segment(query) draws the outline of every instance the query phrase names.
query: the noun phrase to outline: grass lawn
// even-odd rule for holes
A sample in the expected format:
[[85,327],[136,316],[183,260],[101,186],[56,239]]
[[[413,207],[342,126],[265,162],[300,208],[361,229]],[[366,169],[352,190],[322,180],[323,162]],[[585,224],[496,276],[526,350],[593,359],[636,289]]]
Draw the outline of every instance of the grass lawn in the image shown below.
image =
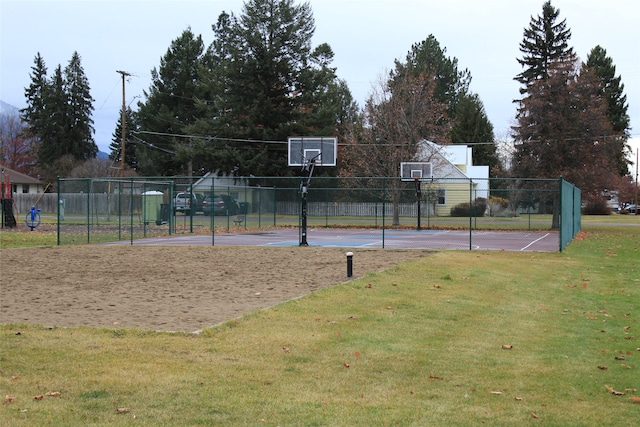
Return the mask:
[[561,253],[537,253],[448,251],[422,258],[264,310],[204,331],[200,335],[161,333],[134,329],[46,328],[30,325],[0,324],[0,426],[138,425],[301,426],[550,425],[554,426],[637,425],[640,413],[640,227],[606,227],[584,223],[583,232]]

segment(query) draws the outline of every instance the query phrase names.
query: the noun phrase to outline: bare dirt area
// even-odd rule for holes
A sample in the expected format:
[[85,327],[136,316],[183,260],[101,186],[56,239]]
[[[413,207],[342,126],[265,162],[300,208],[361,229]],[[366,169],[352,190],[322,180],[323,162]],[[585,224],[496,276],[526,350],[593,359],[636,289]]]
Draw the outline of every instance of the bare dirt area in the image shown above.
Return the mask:
[[[155,330],[192,332],[307,294],[313,291],[347,281],[345,248],[295,247],[270,248],[258,247],[207,247],[111,246],[89,245],[83,246],[46,247],[0,250],[0,323],[25,323],[51,326],[136,327]],[[374,250],[354,250],[354,279],[369,272],[384,270],[406,260],[428,255],[430,251],[378,249]]]

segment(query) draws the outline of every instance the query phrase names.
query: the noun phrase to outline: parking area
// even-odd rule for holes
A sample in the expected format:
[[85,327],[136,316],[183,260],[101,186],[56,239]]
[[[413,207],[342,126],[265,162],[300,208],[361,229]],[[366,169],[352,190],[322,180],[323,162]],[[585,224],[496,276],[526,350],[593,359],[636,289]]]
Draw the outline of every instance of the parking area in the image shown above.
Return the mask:
[[[430,249],[453,250],[497,250],[555,252],[559,250],[559,233],[546,231],[475,231],[471,233],[467,230],[389,230],[369,229],[309,228],[307,236],[308,246],[358,248]],[[214,235],[180,235],[134,240],[133,245],[144,245],[239,246],[300,246],[299,230],[295,228],[279,228],[261,231],[218,233]],[[129,241],[107,243],[108,245],[131,244]]]

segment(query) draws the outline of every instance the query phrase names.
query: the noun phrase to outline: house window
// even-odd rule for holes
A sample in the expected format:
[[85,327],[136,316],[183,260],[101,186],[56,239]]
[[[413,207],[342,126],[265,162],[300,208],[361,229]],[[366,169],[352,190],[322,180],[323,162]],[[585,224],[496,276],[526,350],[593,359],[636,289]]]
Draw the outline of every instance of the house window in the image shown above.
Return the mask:
[[444,189],[437,189],[436,191],[437,205],[446,205],[446,190]]
[[29,185],[27,184],[22,184],[22,193],[26,193],[25,194],[29,193]]

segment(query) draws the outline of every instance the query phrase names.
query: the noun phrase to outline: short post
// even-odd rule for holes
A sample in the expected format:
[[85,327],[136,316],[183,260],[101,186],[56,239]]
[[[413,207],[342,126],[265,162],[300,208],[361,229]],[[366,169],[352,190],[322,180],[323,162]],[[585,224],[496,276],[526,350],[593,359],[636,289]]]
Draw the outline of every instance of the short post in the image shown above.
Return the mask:
[[347,263],[347,277],[352,277],[353,273],[353,254],[352,252],[348,252],[346,253]]

